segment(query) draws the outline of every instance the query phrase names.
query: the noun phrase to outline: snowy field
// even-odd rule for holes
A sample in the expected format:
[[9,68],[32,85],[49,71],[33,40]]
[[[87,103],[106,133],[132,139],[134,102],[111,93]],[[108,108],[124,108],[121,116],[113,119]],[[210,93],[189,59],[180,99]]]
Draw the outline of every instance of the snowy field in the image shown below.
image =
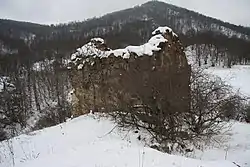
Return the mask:
[[239,90],[242,93],[248,96],[250,96],[250,65],[236,65],[231,67],[231,69],[219,67],[216,67],[207,69],[208,72],[216,75],[220,77],[229,84],[237,91]]
[[[224,148],[212,149],[200,154],[200,160],[162,153],[147,147],[141,142],[137,140],[138,135],[132,131],[128,132],[117,129],[114,123],[107,119],[101,118],[101,120],[95,118],[95,115],[91,115],[82,116],[57,126],[45,129],[17,137],[10,141],[1,143],[0,167],[10,167],[14,165],[16,167],[42,167],[46,166],[57,167],[237,167],[231,162],[235,162],[243,167],[248,167],[250,163],[249,157],[250,153],[250,125],[236,123],[233,128],[232,132],[224,135],[228,138],[225,145],[231,145],[227,152],[228,157],[224,161],[225,152]],[[13,156],[10,151],[14,152]]]
[[235,122],[232,125],[231,130],[224,133],[224,134],[215,137],[219,140],[223,142],[217,144],[215,140],[211,146],[209,146],[205,147],[203,152],[201,151],[196,150],[194,154],[194,157],[198,159],[214,161],[212,160],[227,160],[233,162],[235,162],[242,167],[250,167],[250,124]]
[[[208,64],[206,65],[202,64],[202,68],[204,68],[206,72],[219,76],[223,80],[225,81],[234,88],[235,91],[238,91],[243,94],[247,96],[250,96],[250,85],[249,87],[250,79],[250,65],[235,65],[230,68],[225,67],[221,67],[224,66],[221,64],[220,66],[218,63],[216,67],[211,67],[211,62],[209,58],[208,59]],[[199,68],[198,63],[196,59],[197,56],[196,55],[195,50],[192,50],[191,46],[189,47],[187,47],[185,52],[187,56],[188,63],[191,65],[195,68]],[[204,61],[201,57],[201,62],[204,63]]]

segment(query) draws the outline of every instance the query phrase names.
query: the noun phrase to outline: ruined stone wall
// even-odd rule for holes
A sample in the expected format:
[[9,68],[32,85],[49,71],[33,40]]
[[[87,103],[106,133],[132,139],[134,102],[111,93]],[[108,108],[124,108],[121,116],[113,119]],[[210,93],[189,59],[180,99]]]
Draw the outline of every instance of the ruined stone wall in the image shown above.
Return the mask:
[[[111,52],[107,52],[111,49],[106,47],[103,41],[97,40],[93,46],[95,50],[94,54],[84,55],[79,54],[73,57],[74,63],[71,63],[70,67],[71,81],[72,85],[75,90],[75,95],[78,100],[74,107],[73,115],[77,116],[93,111],[104,112],[117,111],[124,107],[124,105],[146,105],[148,97],[153,97],[153,99],[160,100],[164,96],[173,110],[184,111],[189,110],[190,106],[190,88],[189,84],[190,78],[190,67],[187,62],[183,47],[177,36],[169,29],[163,32],[159,29],[154,32],[153,36],[160,34],[167,40],[164,42],[160,42],[159,45],[160,50],[154,51],[152,55],[146,55],[140,56],[135,52],[129,52],[129,57],[118,56]],[[98,54],[109,54],[102,57],[98,56],[96,50],[101,52]]]

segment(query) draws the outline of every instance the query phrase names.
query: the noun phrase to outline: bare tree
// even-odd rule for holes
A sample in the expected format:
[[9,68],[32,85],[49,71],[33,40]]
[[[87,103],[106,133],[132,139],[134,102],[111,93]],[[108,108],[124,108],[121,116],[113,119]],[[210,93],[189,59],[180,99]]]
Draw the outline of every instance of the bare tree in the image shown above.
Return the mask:
[[[178,97],[178,92],[173,92],[169,91],[174,86],[178,87],[178,83],[173,84],[169,83],[169,79],[165,73],[157,72],[153,70],[138,69],[129,73],[128,77],[125,73],[121,73],[123,77],[122,81],[124,90],[117,92],[120,98],[118,101],[121,107],[116,110],[118,111],[111,114],[120,125],[126,127],[131,126],[138,128],[146,129],[161,146],[159,149],[162,151],[170,152],[174,150],[173,146],[177,144],[177,148],[180,151],[186,150],[188,143],[193,143],[197,144],[197,140],[201,141],[205,139],[208,141],[215,135],[220,133],[223,128],[226,128],[225,121],[232,119],[237,119],[238,115],[240,115],[243,98],[232,92],[231,87],[224,83],[220,78],[212,76],[199,69],[193,69],[190,85],[191,85],[191,107],[184,110],[177,107],[185,100],[180,97],[177,99],[173,99],[173,97]],[[131,97],[125,92],[132,92],[133,96]],[[174,100],[180,102],[177,104],[172,103]],[[231,112],[234,108],[236,113]],[[183,91],[180,87],[179,91]]]
[[[230,119],[234,118],[237,114],[236,108],[241,107],[243,98],[236,94],[232,92],[231,87],[225,83],[218,77],[207,74],[201,69],[193,69],[191,79],[191,109],[189,113],[187,113],[185,121],[189,128],[191,133],[195,136],[200,137],[204,136],[206,137],[210,137],[220,132],[224,125],[223,122],[226,118]],[[234,114],[231,110],[235,109]]]

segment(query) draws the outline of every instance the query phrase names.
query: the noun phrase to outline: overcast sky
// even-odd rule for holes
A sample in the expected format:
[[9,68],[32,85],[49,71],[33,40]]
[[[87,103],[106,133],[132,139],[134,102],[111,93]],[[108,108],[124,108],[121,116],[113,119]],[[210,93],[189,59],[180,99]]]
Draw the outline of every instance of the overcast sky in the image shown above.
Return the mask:
[[[4,18],[25,21],[29,21],[38,23],[47,24],[74,21],[79,21],[96,16],[100,16],[110,12],[116,11],[121,9],[125,9],[140,4],[147,2],[149,0],[0,0],[0,18]],[[193,10],[206,15],[210,16],[232,23],[239,25],[250,26],[250,0],[162,0],[162,1],[186,8]]]

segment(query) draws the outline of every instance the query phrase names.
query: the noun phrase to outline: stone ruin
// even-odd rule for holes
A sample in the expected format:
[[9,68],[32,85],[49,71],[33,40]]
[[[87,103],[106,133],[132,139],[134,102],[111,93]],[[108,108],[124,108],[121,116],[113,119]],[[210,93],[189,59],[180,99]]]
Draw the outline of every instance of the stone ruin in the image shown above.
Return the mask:
[[74,103],[73,116],[83,115],[92,111],[97,112],[107,112],[118,111],[126,105],[146,105],[144,100],[139,95],[143,94],[143,97],[151,97],[158,100],[159,94],[164,94],[169,104],[175,110],[182,111],[186,111],[190,109],[190,76],[191,70],[186,58],[183,47],[177,35],[169,27],[160,27],[152,32],[152,36],[147,43],[139,46],[129,46],[123,49],[119,49],[113,50],[107,47],[103,39],[99,38],[94,38],[71,55],[71,59],[68,68],[70,71],[71,83],[74,89]]

